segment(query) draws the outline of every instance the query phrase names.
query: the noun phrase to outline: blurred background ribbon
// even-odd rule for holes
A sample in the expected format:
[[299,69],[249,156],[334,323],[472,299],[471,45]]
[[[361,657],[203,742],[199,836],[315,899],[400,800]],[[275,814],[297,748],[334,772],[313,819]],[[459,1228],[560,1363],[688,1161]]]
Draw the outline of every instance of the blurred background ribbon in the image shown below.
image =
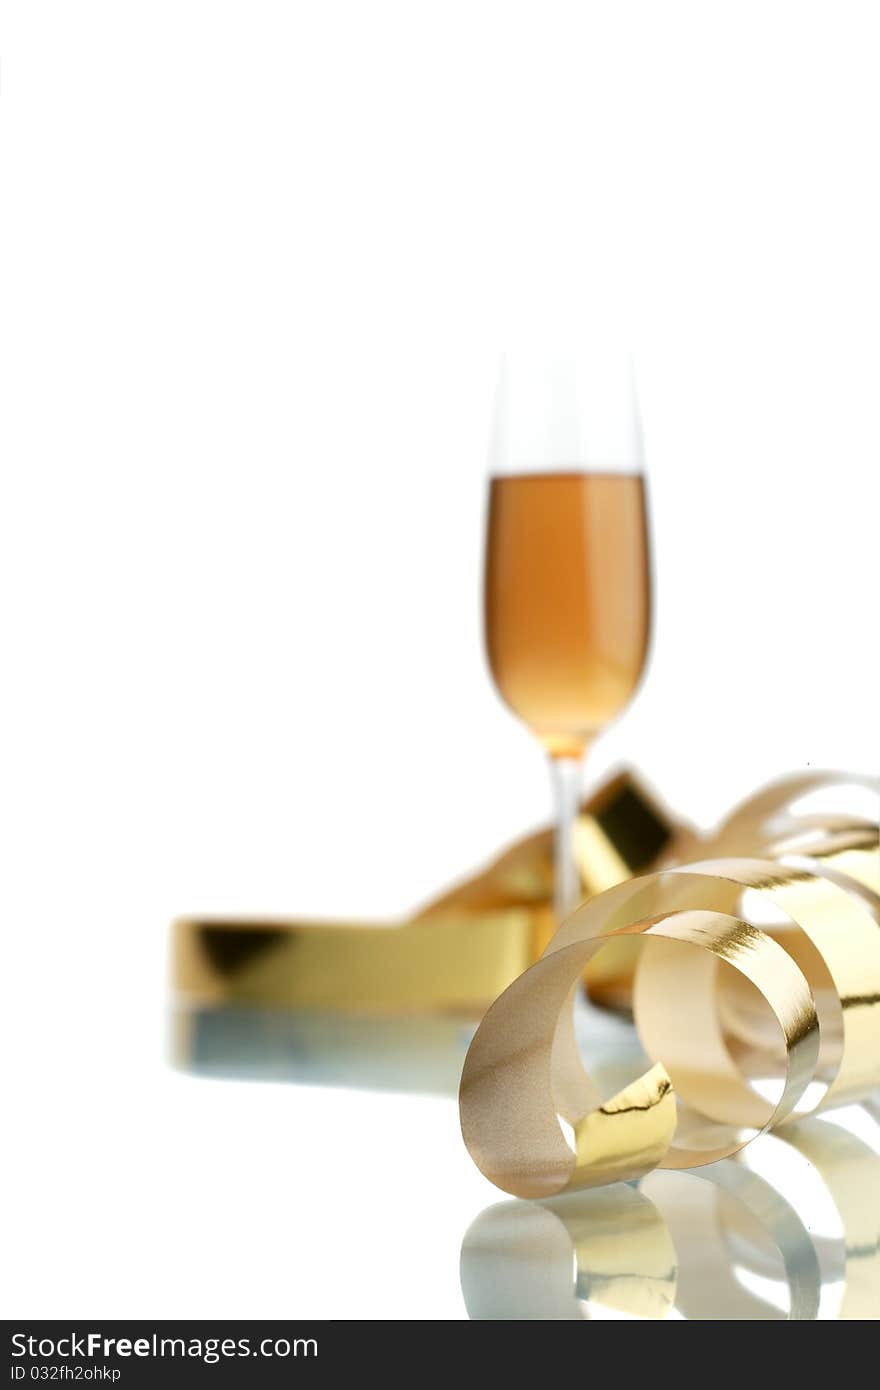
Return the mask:
[[[477,875],[456,886],[404,922],[357,923],[285,920],[182,918],[172,927],[172,975],[176,1001],[179,1007],[210,1009],[234,1005],[376,1018],[449,1014],[476,1019],[515,978],[540,956],[556,927],[552,907],[553,853],[551,832],[545,829],[513,845]],[[583,898],[670,859],[691,835],[632,772],[623,770],[582,805],[574,832]]]

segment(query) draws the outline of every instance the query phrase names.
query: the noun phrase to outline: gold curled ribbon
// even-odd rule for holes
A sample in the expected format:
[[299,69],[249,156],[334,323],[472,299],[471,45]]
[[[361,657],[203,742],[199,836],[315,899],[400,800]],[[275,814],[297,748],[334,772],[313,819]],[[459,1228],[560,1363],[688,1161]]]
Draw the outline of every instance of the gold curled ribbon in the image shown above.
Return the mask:
[[[542,957],[503,993],[484,1017],[467,1054],[459,1093],[464,1140],[479,1169],[499,1187],[518,1196],[544,1198],[579,1188],[637,1179],[655,1167],[689,1168],[730,1156],[754,1136],[791,1118],[864,1095],[880,1081],[880,930],[866,900],[843,886],[843,880],[780,862],[738,859],[691,865],[639,878],[610,889],[582,906],[557,932]],[[654,1065],[615,1095],[603,1100],[581,1064],[573,1016],[574,997],[584,968],[609,942],[634,937],[640,949],[634,984],[634,1013],[639,1036]],[[758,1004],[767,1028],[744,1035],[719,1002],[729,984]],[[786,923],[778,939],[763,927],[768,918]]]
[[[864,900],[875,920],[880,924],[880,849],[878,845],[878,814],[871,821],[853,810],[853,796],[869,793],[880,811],[878,779],[834,770],[787,775],[754,794],[735,808],[716,832],[708,837],[680,834],[673,852],[674,862],[739,858],[773,859],[790,866],[804,868],[833,880]],[[640,947],[634,941],[618,941],[592,963],[585,974],[588,993],[595,1003],[626,1013],[632,1013],[634,975]],[[804,812],[803,803],[809,799],[825,804],[823,809]],[[786,941],[786,949],[798,950],[797,941]]]
[[[730,812],[715,835],[707,842],[720,854],[750,853],[757,849],[772,850],[801,831],[816,826],[825,827],[860,824],[876,831],[876,817],[868,822],[847,809],[851,792],[870,792],[875,799],[880,791],[880,781],[874,777],[836,771],[826,771],[792,774],[782,777],[748,797]],[[797,808],[809,796],[823,796],[829,807],[826,813],[806,812]]]

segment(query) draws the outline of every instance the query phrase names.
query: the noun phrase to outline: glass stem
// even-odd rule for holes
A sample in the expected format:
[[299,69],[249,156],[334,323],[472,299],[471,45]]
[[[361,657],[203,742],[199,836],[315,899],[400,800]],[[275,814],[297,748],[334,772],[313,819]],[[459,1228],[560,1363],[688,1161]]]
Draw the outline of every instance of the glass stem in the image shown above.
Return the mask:
[[554,910],[557,926],[575,910],[581,899],[581,886],[575,848],[575,827],[579,809],[581,782],[581,758],[567,756],[550,758],[556,810],[554,852]]

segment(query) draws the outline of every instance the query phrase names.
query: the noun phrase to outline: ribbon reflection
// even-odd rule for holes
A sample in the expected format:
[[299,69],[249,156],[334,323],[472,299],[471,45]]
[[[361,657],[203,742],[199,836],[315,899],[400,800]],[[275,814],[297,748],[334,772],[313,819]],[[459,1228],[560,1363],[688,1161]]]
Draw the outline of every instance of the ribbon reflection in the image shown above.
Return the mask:
[[[692,1172],[654,1171],[636,1187],[621,1184],[534,1202],[510,1201],[490,1206],[477,1217],[465,1235],[461,1255],[461,1286],[471,1319],[582,1319],[610,1317],[760,1320],[875,1317],[880,1309],[880,1159],[867,1144],[827,1120],[810,1120],[793,1127],[773,1143],[778,1159],[772,1183],[735,1159]],[[824,1184],[837,1215],[839,1235],[811,1235],[813,1222],[796,1195],[797,1155],[807,1159]]]
[[319,1013],[240,1007],[180,1009],[171,1017],[171,1061],[182,1070],[201,1076],[234,1080],[269,1081],[456,1097],[461,1068],[475,1025],[467,1020],[443,1017],[358,1018]]

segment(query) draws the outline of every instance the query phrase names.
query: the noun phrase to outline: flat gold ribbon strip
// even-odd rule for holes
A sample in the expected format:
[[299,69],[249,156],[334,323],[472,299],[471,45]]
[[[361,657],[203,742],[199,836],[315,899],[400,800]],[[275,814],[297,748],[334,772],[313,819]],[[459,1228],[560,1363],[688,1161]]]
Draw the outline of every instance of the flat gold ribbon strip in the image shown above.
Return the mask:
[[[636,1179],[654,1167],[688,1168],[734,1154],[748,1139],[788,1118],[865,1095],[880,1082],[880,930],[865,900],[836,880],[780,863],[738,859],[686,866],[622,883],[584,905],[559,929],[542,958],[507,989],[486,1015],[471,1044],[461,1080],[460,1107],[463,1137],[479,1169],[498,1186],[518,1196],[544,1198],[577,1188]],[[635,1026],[654,1066],[616,1095],[603,1100],[583,1068],[575,1035],[572,1003],[583,969],[608,943],[627,937],[636,938],[640,952],[634,983]],[[718,1003],[728,982],[752,995],[765,1016],[768,1029],[741,1045]],[[768,916],[787,925],[778,940],[761,925]],[[572,1143],[566,1139],[561,1121],[572,1129]]]
[[[448,891],[406,921],[349,923],[307,920],[190,917],[177,920],[172,927],[172,979],[178,1003],[184,1008],[206,1008],[232,1005],[380,1018],[446,1014],[478,1019],[496,996],[541,954],[556,927],[552,909],[552,835],[547,830],[532,834],[504,852],[479,873]],[[671,853],[681,833],[669,815],[631,772],[620,772],[583,803],[576,827],[576,844],[583,896],[587,897],[656,864],[660,856]]]

